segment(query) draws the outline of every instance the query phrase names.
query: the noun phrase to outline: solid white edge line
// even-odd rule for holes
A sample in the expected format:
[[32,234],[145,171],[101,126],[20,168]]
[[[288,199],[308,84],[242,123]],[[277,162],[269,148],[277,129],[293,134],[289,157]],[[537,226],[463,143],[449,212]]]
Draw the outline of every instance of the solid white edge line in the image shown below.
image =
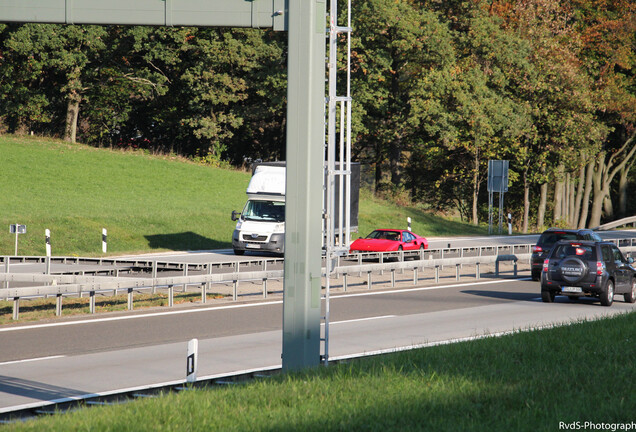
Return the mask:
[[39,361],[48,360],[67,357],[64,355],[55,355],[57,356],[40,357],[38,358],[26,359],[11,361],[4,362],[0,363],[0,367],[1,366],[16,364]]
[[425,291],[442,289],[453,288],[464,286],[476,286],[492,284],[509,283],[512,281],[527,281],[532,279],[528,277],[523,278],[507,279],[492,281],[474,282],[470,282],[447,285],[423,287],[417,288],[393,289],[359,293],[345,294],[331,294],[331,299],[365,296],[381,295],[384,294],[401,293],[417,291]]
[[[341,324],[356,322],[375,320],[382,319],[390,318],[394,318],[398,316],[396,315],[386,315],[384,316],[371,317],[356,319],[346,320],[340,321],[330,322],[330,325]],[[320,324],[324,326],[324,323]]]
[[99,318],[91,320],[83,320],[43,324],[29,325],[5,328],[0,328],[0,333],[5,332],[36,329],[51,327],[76,325],[123,320],[138,319],[153,317],[194,313],[211,311],[212,310],[223,310],[241,308],[282,304],[282,300],[260,303],[246,304],[222,306],[218,306],[201,308],[153,313],[144,313],[137,315],[130,315],[118,317],[103,318]]

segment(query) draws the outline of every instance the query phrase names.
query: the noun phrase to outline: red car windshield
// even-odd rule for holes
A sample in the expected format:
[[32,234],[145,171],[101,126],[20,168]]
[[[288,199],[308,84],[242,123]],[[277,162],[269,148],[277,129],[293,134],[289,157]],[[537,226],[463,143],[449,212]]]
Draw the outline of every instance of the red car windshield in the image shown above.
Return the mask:
[[401,237],[399,231],[383,231],[378,230],[374,231],[365,238],[370,239],[380,239],[385,240],[400,241]]

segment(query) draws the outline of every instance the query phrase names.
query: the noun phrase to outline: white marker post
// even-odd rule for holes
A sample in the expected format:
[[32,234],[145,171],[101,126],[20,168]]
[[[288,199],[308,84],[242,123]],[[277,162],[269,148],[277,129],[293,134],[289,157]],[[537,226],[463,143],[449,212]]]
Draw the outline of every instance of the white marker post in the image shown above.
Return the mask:
[[511,213],[508,213],[508,227],[509,235],[512,235],[512,225],[511,221],[512,219]]
[[107,253],[107,230],[108,229],[104,228],[102,230],[102,251],[104,254]]
[[50,235],[50,231],[49,229],[45,229],[45,240],[46,252],[46,256],[49,257],[51,256],[51,250]]
[[411,221],[412,223],[411,217],[407,217],[408,229],[408,231],[412,231],[411,226]]
[[196,382],[197,373],[198,365],[198,339],[194,338],[188,342],[187,361],[186,380],[188,383],[192,383]]

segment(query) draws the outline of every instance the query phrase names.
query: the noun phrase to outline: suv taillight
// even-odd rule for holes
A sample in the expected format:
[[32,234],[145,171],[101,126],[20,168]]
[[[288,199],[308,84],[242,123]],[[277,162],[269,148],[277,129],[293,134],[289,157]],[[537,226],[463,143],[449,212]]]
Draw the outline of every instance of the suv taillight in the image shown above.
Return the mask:
[[548,272],[549,263],[549,259],[545,259],[543,263],[543,272]]
[[602,276],[605,270],[605,266],[604,262],[598,261],[597,262],[597,269],[596,274],[600,276],[601,274]]
[[532,249],[533,253],[539,253],[543,251],[542,247],[541,247],[537,245],[535,247],[534,245]]

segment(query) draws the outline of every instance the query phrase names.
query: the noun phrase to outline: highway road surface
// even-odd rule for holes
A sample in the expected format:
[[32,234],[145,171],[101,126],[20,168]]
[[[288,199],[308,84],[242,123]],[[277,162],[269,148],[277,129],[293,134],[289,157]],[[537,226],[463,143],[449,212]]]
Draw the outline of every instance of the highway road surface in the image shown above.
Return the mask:
[[[252,370],[280,368],[282,339],[282,301],[278,298],[254,301],[129,312],[0,327],[0,414],[26,408],[44,406],[56,401],[178,383],[185,381],[187,342],[193,338],[199,339],[198,378],[203,379]],[[330,358],[337,359],[424,346],[562,324],[636,310],[636,305],[625,303],[618,294],[612,307],[602,307],[598,301],[586,298],[573,303],[564,297],[557,297],[556,303],[546,305],[540,301],[539,284],[526,279],[503,279],[487,278],[459,283],[425,284],[415,287],[375,290],[361,290],[331,295]]]

